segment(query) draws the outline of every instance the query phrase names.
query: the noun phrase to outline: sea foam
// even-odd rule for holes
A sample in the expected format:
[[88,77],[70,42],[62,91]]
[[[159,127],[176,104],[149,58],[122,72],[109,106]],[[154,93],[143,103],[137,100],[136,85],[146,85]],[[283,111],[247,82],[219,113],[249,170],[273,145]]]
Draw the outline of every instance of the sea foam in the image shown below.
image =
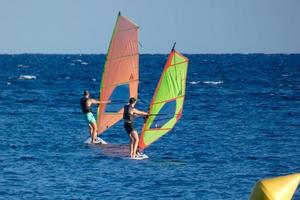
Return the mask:
[[33,75],[20,75],[18,79],[21,80],[33,80],[37,79],[37,77]]
[[225,82],[221,81],[203,81],[204,84],[213,85],[217,85],[222,84]]

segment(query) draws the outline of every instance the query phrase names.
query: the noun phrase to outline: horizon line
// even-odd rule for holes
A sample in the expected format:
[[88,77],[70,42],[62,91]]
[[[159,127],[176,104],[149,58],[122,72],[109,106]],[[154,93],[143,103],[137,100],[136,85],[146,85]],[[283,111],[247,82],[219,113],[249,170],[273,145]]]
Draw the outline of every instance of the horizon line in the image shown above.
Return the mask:
[[[200,55],[198,54],[207,55],[220,55],[229,54],[233,54],[238,55],[236,54],[245,55],[257,54],[274,55],[287,55],[296,54],[300,54],[300,52],[293,52],[289,53],[283,52],[244,52],[217,52],[213,53],[209,52],[191,53],[181,52],[180,53],[188,55]],[[31,53],[33,52],[27,53],[2,53],[0,52],[1,57],[3,55],[105,55],[108,53]],[[165,55],[170,53],[139,53],[139,55],[144,55],[148,54],[157,55]]]

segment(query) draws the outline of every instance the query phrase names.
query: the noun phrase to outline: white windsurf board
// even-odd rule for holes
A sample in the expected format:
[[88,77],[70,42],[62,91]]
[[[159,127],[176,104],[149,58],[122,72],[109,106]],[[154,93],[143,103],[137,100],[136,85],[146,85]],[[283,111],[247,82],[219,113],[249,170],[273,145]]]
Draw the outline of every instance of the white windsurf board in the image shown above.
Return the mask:
[[[108,143],[99,137],[97,137],[96,140],[97,141],[93,143],[95,144],[108,144]],[[90,144],[91,144],[92,139],[90,137],[83,143]]]
[[137,156],[133,158],[129,158],[135,160],[139,160],[148,159],[149,157],[145,154],[141,154],[137,155]]

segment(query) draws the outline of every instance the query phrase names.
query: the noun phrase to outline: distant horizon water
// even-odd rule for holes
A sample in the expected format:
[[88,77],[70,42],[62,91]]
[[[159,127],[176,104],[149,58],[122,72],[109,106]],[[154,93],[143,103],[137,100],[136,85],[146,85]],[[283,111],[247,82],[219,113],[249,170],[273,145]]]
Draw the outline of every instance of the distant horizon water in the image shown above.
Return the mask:
[[[247,52],[241,53],[236,53],[238,52],[232,53],[210,53],[202,53],[204,52],[196,53],[187,53],[183,51],[181,51],[182,54],[189,55],[296,55],[300,54],[300,52],[286,53],[271,53],[257,52],[245,53]],[[106,55],[106,53],[0,53],[0,55]],[[165,55],[170,53],[168,52],[164,53],[140,53],[140,55]]]

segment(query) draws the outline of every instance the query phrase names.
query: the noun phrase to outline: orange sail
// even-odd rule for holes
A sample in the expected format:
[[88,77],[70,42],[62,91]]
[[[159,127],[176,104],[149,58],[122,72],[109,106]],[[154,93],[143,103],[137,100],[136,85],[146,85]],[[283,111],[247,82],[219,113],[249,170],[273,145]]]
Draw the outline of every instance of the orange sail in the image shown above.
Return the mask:
[[134,23],[119,13],[109,46],[103,71],[100,89],[100,101],[111,101],[110,103],[100,104],[98,108],[97,119],[98,133],[101,133],[122,119],[123,111],[123,106],[127,103],[129,98],[133,97],[137,98],[138,91],[139,69],[139,61],[138,38],[138,26]]

